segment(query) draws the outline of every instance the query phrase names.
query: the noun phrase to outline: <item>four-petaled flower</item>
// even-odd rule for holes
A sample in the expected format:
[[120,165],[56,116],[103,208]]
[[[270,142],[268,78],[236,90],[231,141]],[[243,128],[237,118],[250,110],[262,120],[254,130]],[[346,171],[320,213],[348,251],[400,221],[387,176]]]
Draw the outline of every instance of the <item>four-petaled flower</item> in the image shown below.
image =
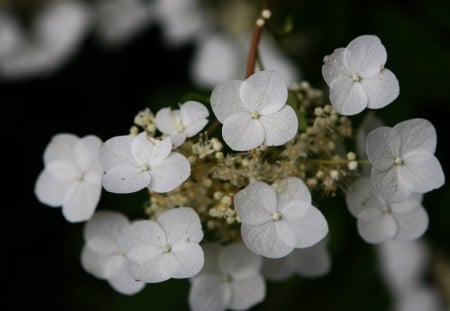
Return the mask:
[[260,257],[252,253],[241,243],[237,243],[226,246],[220,246],[216,244],[209,244],[204,247],[205,255],[205,265],[198,275],[191,279],[191,287],[189,295],[189,303],[193,311],[223,311],[228,309],[239,310],[246,310],[263,300],[266,293],[265,283],[260,271],[262,265],[262,261]]
[[134,280],[129,273],[125,256],[118,244],[118,236],[120,231],[130,225],[128,219],[120,213],[107,211],[99,211],[86,224],[84,230],[84,237],[86,242],[83,248],[81,256],[81,263],[85,270],[98,278],[107,280],[110,285],[116,290],[121,293],[130,295],[138,292],[143,288],[145,284]]
[[122,230],[119,236],[119,245],[124,251],[128,260],[129,270],[134,279],[148,283],[162,282],[170,278],[188,278],[193,276],[199,272],[203,266],[204,262],[204,255],[202,249],[199,244],[203,237],[200,220],[198,216],[192,208],[181,207],[169,210],[160,215],[156,222],[148,220],[137,221],[130,226]]
[[296,248],[304,248],[314,245],[324,238],[328,232],[328,226],[324,217],[318,209],[311,205],[311,194],[305,185],[300,179],[292,177],[271,186],[261,182],[254,182],[236,194],[234,202],[237,213],[242,220],[241,231],[243,240],[249,249],[255,253],[270,258],[280,258],[286,256]]
[[87,136],[81,139],[74,135],[70,134],[58,134],[52,138],[44,153],[44,160],[45,168],[38,178],[35,188],[35,193],[39,200],[43,203],[53,207],[57,207],[62,206],[62,211],[65,218],[71,222],[79,222],[89,220],[94,212],[100,198],[101,192],[101,182],[103,171],[99,159],[101,140],[95,136]]
[[298,127],[298,120],[294,110],[286,104],[288,94],[286,85],[280,77],[273,71],[262,71],[253,75],[244,81],[233,80],[220,84],[214,88],[211,97],[212,109],[218,120],[223,123],[222,134],[223,138],[230,148],[237,151],[246,151],[257,147],[263,144],[270,146],[278,146],[284,144],[296,135]]
[[170,138],[166,138],[162,140],[155,139],[147,136],[144,131],[135,137],[129,136],[122,136],[114,137],[105,142],[101,150],[101,162],[106,173],[103,179],[103,186],[108,191],[116,193],[129,193],[138,191],[146,187],[155,192],[167,192],[173,190],[189,177],[190,173],[190,165],[188,160],[182,155],[172,151],[172,143]]
[[399,94],[399,86],[398,81],[393,73],[384,67],[387,59],[387,54],[385,49],[378,37],[371,35],[364,35],[356,38],[348,44],[347,48],[338,48],[330,56],[325,56],[322,71],[324,79],[330,88],[330,100],[337,112],[344,115],[353,115],[359,113],[367,107],[373,109],[378,109],[386,106],[396,99]]
[[374,191],[369,177],[362,177],[352,185],[346,197],[347,205],[350,212],[358,219],[357,224],[359,234],[367,243],[382,243],[393,239],[404,240],[413,240],[422,236],[428,227],[428,215],[422,205],[422,195],[414,194],[407,199],[400,202],[390,204],[385,201]]
[[445,181],[445,177],[438,159],[433,155],[436,148],[437,139],[435,130],[432,124],[428,121],[424,119],[411,119],[397,124],[394,128],[384,127],[380,127],[368,134],[366,145],[368,157],[373,166],[371,175],[373,186],[383,199],[389,202],[398,202],[406,199],[414,193],[425,193],[433,189],[441,187]]
[[175,148],[181,145],[185,142],[186,138],[194,136],[204,128],[208,122],[209,112],[205,106],[198,102],[193,101],[189,101],[180,105],[180,110],[173,110],[170,108],[164,108],[158,111],[155,117],[156,126],[161,133],[169,135]]

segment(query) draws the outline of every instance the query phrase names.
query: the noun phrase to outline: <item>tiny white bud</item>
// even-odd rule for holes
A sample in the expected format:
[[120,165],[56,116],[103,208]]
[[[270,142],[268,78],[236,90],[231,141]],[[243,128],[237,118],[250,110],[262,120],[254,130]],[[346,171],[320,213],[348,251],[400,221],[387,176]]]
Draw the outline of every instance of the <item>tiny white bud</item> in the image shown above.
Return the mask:
[[265,20],[262,18],[258,18],[256,21],[256,25],[259,27],[263,27],[265,24]]
[[339,178],[339,172],[336,170],[331,170],[330,173],[330,177],[334,180],[338,180]]
[[349,170],[356,170],[358,166],[358,163],[356,161],[352,161],[348,163],[348,166]]
[[355,160],[356,158],[356,154],[353,152],[348,152],[347,155],[347,159],[351,161]]
[[272,14],[272,12],[268,9],[264,9],[261,13],[261,17],[265,19],[270,19],[270,18]]

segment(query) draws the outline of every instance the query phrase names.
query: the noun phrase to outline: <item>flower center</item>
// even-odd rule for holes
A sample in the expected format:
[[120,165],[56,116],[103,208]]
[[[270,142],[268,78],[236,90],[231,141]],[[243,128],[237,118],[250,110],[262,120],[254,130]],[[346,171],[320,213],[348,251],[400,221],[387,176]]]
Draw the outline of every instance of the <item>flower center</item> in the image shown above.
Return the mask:
[[392,212],[391,208],[387,205],[383,207],[382,212],[384,214],[390,214]]
[[404,164],[403,159],[400,157],[396,157],[394,161],[394,162],[396,165],[400,165]]
[[258,119],[260,115],[257,111],[255,111],[251,113],[251,117],[254,119]]
[[163,246],[162,249],[163,253],[167,253],[171,252],[171,246],[167,244]]
[[277,221],[281,220],[282,216],[281,213],[276,212],[274,213],[273,213],[272,217],[273,221]]
[[228,283],[232,281],[232,276],[229,274],[224,274],[223,273],[222,278],[223,281]]
[[145,171],[149,171],[150,169],[149,165],[146,163],[140,166],[140,167],[143,172]]
[[359,82],[361,79],[360,75],[356,74],[353,74],[352,76],[352,80],[355,82]]
[[83,181],[85,176],[86,175],[82,172],[80,172],[76,175],[76,179],[79,181]]
[[178,117],[175,117],[175,124],[176,130],[179,132],[177,133],[181,133],[185,131],[185,128],[180,117],[176,116]]

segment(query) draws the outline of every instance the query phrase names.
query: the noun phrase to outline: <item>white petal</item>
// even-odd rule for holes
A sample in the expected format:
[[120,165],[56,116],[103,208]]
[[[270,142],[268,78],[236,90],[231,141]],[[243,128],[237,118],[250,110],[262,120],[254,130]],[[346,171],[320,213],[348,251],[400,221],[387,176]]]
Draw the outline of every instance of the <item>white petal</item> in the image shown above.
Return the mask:
[[247,247],[242,243],[236,243],[223,247],[220,253],[218,260],[218,264],[220,268],[220,272],[226,274],[232,275],[233,280],[238,279],[243,279],[249,275],[253,275],[257,273],[262,266],[262,258],[249,251]]
[[227,144],[230,148],[236,151],[246,151],[255,148],[259,146],[264,142],[265,136],[265,131],[263,126],[259,120],[253,119],[249,113],[243,114],[236,114],[227,118],[223,125],[222,132],[223,138]]
[[238,114],[245,113],[249,113],[244,106],[241,100],[240,93],[240,89],[243,81],[234,80],[226,82],[220,84],[213,89],[211,96],[211,106],[214,113],[218,120],[223,123],[231,116]]
[[308,189],[304,183],[301,179],[295,177],[291,177],[283,180],[280,182],[272,185],[277,193],[278,203],[278,209],[282,209],[283,206],[289,205],[293,202],[298,202],[311,203],[311,195]]
[[134,138],[132,145],[132,154],[133,156],[139,164],[146,164],[150,165],[150,168],[154,167],[158,165],[168,157],[171,152],[172,147],[172,143],[170,138],[165,138],[161,140],[150,137],[147,136],[146,132],[143,132]]
[[207,123],[207,119],[209,115],[208,109],[202,104],[198,102],[194,101],[188,101],[180,106],[180,114],[183,124],[186,128],[186,133],[188,137],[192,137],[202,130]]
[[401,122],[393,127],[399,132],[402,139],[401,154],[405,155],[406,154],[413,151],[426,151],[434,154],[436,147],[437,142],[437,138],[436,131],[434,127],[428,120],[422,119],[416,118],[418,119],[412,119]]
[[125,259],[122,255],[114,254],[102,254],[92,250],[89,246],[85,245],[82,250],[81,257],[81,263],[84,269],[91,274],[98,278],[103,279],[107,279],[117,274],[120,269],[125,265]]
[[368,108],[373,109],[377,109],[385,107],[397,98],[399,94],[399,84],[397,79],[391,71],[387,69],[383,69],[380,73],[374,76],[366,78],[362,78],[360,81],[366,92],[368,97]]
[[331,266],[331,261],[330,256],[327,251],[325,245],[325,240],[311,247],[299,249],[294,250],[291,254],[286,257],[288,261],[294,269],[296,273],[304,277],[319,277],[326,274],[330,270]]
[[46,164],[56,160],[67,160],[69,161],[73,159],[74,152],[74,148],[79,139],[78,137],[72,134],[60,134],[53,136],[50,142],[46,148],[44,154],[44,163]]
[[84,181],[79,181],[76,189],[68,201],[63,204],[62,209],[63,214],[66,219],[71,222],[76,222],[85,221],[91,218],[95,210],[100,199],[101,191],[101,185],[88,183]]
[[193,311],[225,311],[228,307],[231,294],[228,284],[223,282],[221,276],[207,274],[205,275],[201,275],[195,278],[192,282],[189,294],[189,305]]
[[163,269],[165,262],[166,257],[162,252],[158,255],[154,254],[155,256],[145,261],[138,261],[130,259],[128,261],[128,265],[130,274],[133,279],[137,281],[148,283],[155,283],[162,282],[167,280],[171,277],[165,274]]
[[145,285],[145,283],[134,280],[131,276],[129,272],[128,267],[126,263],[124,263],[114,276],[108,279],[108,281],[113,288],[117,291],[122,294],[128,295],[132,295],[137,293],[143,289]]
[[184,278],[190,278],[199,273],[204,263],[204,254],[202,248],[196,243],[178,243],[173,246],[171,252],[164,256],[164,263],[161,268],[163,272],[171,278],[175,278],[179,279]]
[[368,158],[376,170],[387,170],[394,165],[395,158],[400,155],[401,139],[399,133],[395,130],[388,127],[380,127],[370,132],[368,136],[367,135],[366,146]]
[[[175,122],[174,121],[176,116],[170,107],[160,109],[156,114],[155,117],[155,124],[158,130],[164,134],[168,135],[172,134],[176,131],[177,131]],[[179,115],[179,113],[176,114]]]
[[429,222],[429,218],[427,213],[424,208],[419,208],[407,213],[397,214],[393,214],[394,219],[397,221],[399,228],[398,234],[396,238],[400,240],[414,240],[422,236],[426,231],[428,227]]
[[276,212],[277,202],[277,197],[273,188],[266,184],[261,182],[253,182],[244,189],[240,191],[235,195],[234,204],[237,212],[243,223],[247,223],[251,225],[258,225],[272,220],[272,215]]
[[387,59],[387,55],[386,50],[378,37],[371,35],[364,35],[356,38],[349,43],[344,52],[344,63],[348,69],[353,74],[358,74],[363,77],[370,77],[379,73],[382,69]]
[[259,119],[264,128],[265,134],[265,138],[264,143],[268,146],[279,146],[284,144],[293,138],[297,132],[298,128],[298,121],[297,116],[295,112],[291,106],[285,106],[279,111],[275,113],[268,115],[261,115]]
[[442,186],[445,182],[445,177],[442,168],[438,159],[427,151],[416,151],[409,153],[403,157],[404,165],[399,165],[398,170],[399,182],[404,183],[402,184],[413,192],[420,193],[425,193]]
[[345,115],[354,115],[359,113],[367,107],[368,101],[367,93],[365,91],[363,87],[360,82],[355,82],[349,77],[347,78],[339,78],[333,81],[330,87],[330,100],[332,104],[338,113]]
[[190,175],[191,168],[188,160],[182,155],[178,153],[172,152],[168,157],[157,166],[152,168],[150,171],[152,176],[152,179],[148,187],[153,191],[160,193],[169,192],[177,187],[187,179]]
[[104,170],[107,171],[116,166],[123,165],[138,166],[138,164],[134,158],[131,153],[131,148],[134,138],[128,135],[126,136],[120,136],[114,137],[106,141],[103,145],[100,151],[100,159]]
[[231,288],[232,292],[231,296],[231,300],[229,304],[229,308],[235,310],[246,310],[255,305],[263,301],[265,297],[266,293],[266,289],[265,282],[262,276],[259,273],[250,278],[239,280],[233,280],[231,283]]
[[66,181],[71,180],[75,182],[77,177],[80,172],[80,170],[76,167],[74,162],[69,161],[65,160],[55,160],[46,165],[46,171],[56,179],[62,181]]
[[61,206],[69,200],[76,188],[76,184],[71,180],[62,181],[57,179],[48,173],[47,170],[42,171],[37,180],[35,187],[35,194],[40,202],[53,207],[57,207]]
[[423,208],[423,207],[421,203],[423,199],[423,195],[421,194],[413,193],[408,199],[400,201],[400,202],[390,204],[390,207],[394,213],[399,214],[404,213],[408,213],[415,210]]
[[[142,220],[143,221],[138,221],[125,228],[123,228],[119,234],[118,241],[120,247],[126,254],[128,258],[138,261],[145,261],[153,255],[147,256],[148,254],[143,248],[147,247],[152,248],[160,248],[166,244],[166,240],[164,232],[158,224],[152,221]],[[150,249],[149,253],[153,252]]]
[[343,58],[344,48],[338,48],[330,55],[325,56],[323,60],[324,64],[322,67],[322,74],[324,79],[329,87],[335,79],[342,78],[347,78],[353,76],[347,69],[343,63]]
[[99,160],[100,150],[102,142],[98,137],[91,135],[88,136],[84,137],[78,141],[74,147],[74,153],[75,163],[77,164],[78,168],[85,172],[89,169],[93,168],[97,171],[102,171]]
[[306,214],[301,219],[291,223],[291,227],[296,224],[295,232],[297,236],[297,243],[296,247],[299,248],[309,247],[314,245],[323,239],[328,233],[328,225],[326,220],[323,215],[318,209],[311,205]]
[[160,215],[157,221],[165,233],[167,239],[167,243],[170,245],[180,242],[186,242],[188,241],[198,243],[203,239],[203,232],[201,226],[200,219],[197,213],[191,208],[181,207],[169,210]]
[[360,213],[357,224],[359,234],[366,242],[371,243],[382,243],[391,240],[397,236],[398,230],[398,225],[394,220],[391,215],[383,214],[381,210],[377,209],[368,209]]
[[278,236],[277,227],[274,222],[270,221],[270,222],[255,226],[246,223],[242,223],[241,228],[241,232],[243,240],[247,247],[253,252],[258,255],[271,258],[278,258],[283,257],[290,253],[294,248],[293,246],[290,246],[284,243],[284,241]]
[[116,243],[118,237],[119,231],[128,226],[129,226],[129,222],[127,218],[123,215],[121,213],[109,211],[97,211],[94,215],[86,224],[84,228],[84,238],[88,241],[94,238],[102,237],[110,240]]
[[374,168],[372,168],[371,178],[373,186],[376,191],[385,201],[392,202],[399,202],[406,199],[410,197],[412,192],[404,184],[399,178],[398,166],[395,166],[390,169],[386,171],[379,171]]
[[261,71],[254,74],[244,81],[240,90],[240,95],[243,103],[250,112],[258,112],[263,115],[273,114],[283,108],[286,103],[288,94],[286,85],[282,79],[273,71]]
[[372,184],[370,177],[365,176],[360,178],[352,184],[346,196],[346,200],[347,206],[349,210],[354,217],[358,217],[361,212],[369,208],[380,209],[383,204],[380,200],[377,194],[374,190]]
[[294,253],[298,250],[294,250],[293,252],[285,257],[276,259],[264,258],[264,262],[262,272],[265,278],[270,281],[282,281],[286,280],[291,277],[294,273],[293,269],[288,262],[288,258]]
[[[379,127],[383,126],[383,122],[377,117],[374,112],[368,112],[364,117],[357,131],[357,135],[356,148],[358,157],[362,159],[367,159],[366,148],[366,139],[368,134],[372,131]],[[366,164],[363,168],[365,175],[370,175],[370,168]]]
[[130,166],[120,165],[122,166],[117,166],[107,171],[103,178],[102,182],[103,186],[107,191],[115,193],[129,193],[136,192],[146,187],[151,183],[152,177],[149,172],[145,171],[135,166]]

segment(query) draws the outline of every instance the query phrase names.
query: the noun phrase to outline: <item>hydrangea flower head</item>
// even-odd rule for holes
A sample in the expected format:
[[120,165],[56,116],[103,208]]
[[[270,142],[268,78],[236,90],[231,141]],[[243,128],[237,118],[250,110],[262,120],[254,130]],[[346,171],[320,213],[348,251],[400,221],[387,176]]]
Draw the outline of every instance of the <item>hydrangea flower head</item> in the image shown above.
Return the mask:
[[87,136],[81,139],[74,135],[70,134],[60,134],[54,136],[44,152],[44,160],[45,168],[38,178],[35,188],[35,193],[40,202],[53,207],[62,206],[62,211],[65,218],[71,222],[77,222],[89,220],[94,212],[100,198],[101,192],[101,180],[103,175],[103,171],[99,159],[99,154],[102,141],[95,136]]
[[280,77],[273,71],[262,71],[253,75],[244,81],[233,80],[220,84],[214,88],[211,97],[211,103],[213,111],[219,121],[223,123],[222,134],[223,138],[230,148],[237,151],[244,151],[253,149],[263,144],[270,146],[278,146],[284,144],[296,135],[298,127],[298,121],[294,110],[286,104],[288,94],[286,85]]
[[263,300],[266,292],[266,288],[264,280],[260,272],[262,264],[262,258],[252,253],[241,243],[236,243],[224,247],[216,244],[210,244],[205,246],[205,265],[198,275],[191,279],[191,287],[189,295],[189,303],[193,311],[223,311],[228,309],[237,310],[246,310]]
[[190,165],[187,159],[182,155],[178,153],[172,152],[172,143],[170,138],[166,138],[162,140],[149,137],[143,132],[136,137],[128,136],[130,135],[114,137],[105,142],[101,151],[101,162],[106,173],[103,179],[103,186],[108,191],[116,193],[129,193],[138,191],[146,187],[155,192],[167,192],[173,190],[189,177],[190,171]]
[[100,211],[95,214],[90,221],[86,223],[84,230],[85,244],[82,251],[81,262],[85,270],[98,278],[107,280],[110,285],[116,290],[121,293],[130,295],[138,292],[144,287],[144,283],[134,280],[129,273],[125,256],[118,244],[118,238],[119,232],[130,225],[128,219],[120,213],[105,211]]
[[358,220],[357,224],[359,233],[364,240],[370,243],[382,243],[393,239],[404,240],[413,240],[422,236],[428,227],[428,215],[423,207],[421,203],[422,199],[422,195],[414,194],[407,199],[400,202],[389,204],[378,195],[373,189],[370,178],[363,177],[354,183],[347,194],[347,204],[350,211]]
[[328,232],[328,226],[324,217],[318,209],[311,205],[311,196],[308,189],[300,179],[292,177],[270,186],[262,182],[254,182],[236,194],[234,202],[237,213],[242,220],[241,231],[243,240],[249,249],[259,255],[271,258],[280,258],[286,256],[296,248],[304,248],[314,245],[324,238]]
[[378,109],[386,106],[396,99],[399,94],[399,86],[398,81],[393,73],[384,67],[387,59],[387,53],[379,38],[373,35],[364,35],[356,38],[348,44],[347,48],[338,48],[331,55],[324,57],[324,64],[322,68],[322,74],[327,84],[330,88],[330,100],[337,112],[344,115],[353,115],[359,113],[367,107],[373,109]]
[[375,189],[387,202],[398,202],[406,199],[414,193],[425,193],[443,185],[445,181],[445,177],[438,159],[434,156],[437,140],[435,129],[431,123],[424,119],[411,119],[397,124],[394,128],[384,127],[380,127],[368,134],[366,145],[368,158],[372,164],[372,182]]
[[128,260],[130,272],[134,279],[148,283],[162,282],[170,278],[188,278],[193,276],[199,272],[203,266],[204,262],[204,255],[202,249],[198,243],[203,239],[203,233],[198,215],[190,208],[181,207],[167,211],[160,215],[156,222],[148,220],[137,221],[130,226],[122,230],[119,236],[119,245],[124,251]]
[[164,108],[158,111],[155,117],[156,126],[161,133],[169,135],[175,148],[181,145],[185,142],[186,138],[194,136],[200,132],[205,127],[208,122],[209,113],[206,107],[200,103],[195,101],[189,101],[180,105],[180,109],[174,110],[170,108]]

